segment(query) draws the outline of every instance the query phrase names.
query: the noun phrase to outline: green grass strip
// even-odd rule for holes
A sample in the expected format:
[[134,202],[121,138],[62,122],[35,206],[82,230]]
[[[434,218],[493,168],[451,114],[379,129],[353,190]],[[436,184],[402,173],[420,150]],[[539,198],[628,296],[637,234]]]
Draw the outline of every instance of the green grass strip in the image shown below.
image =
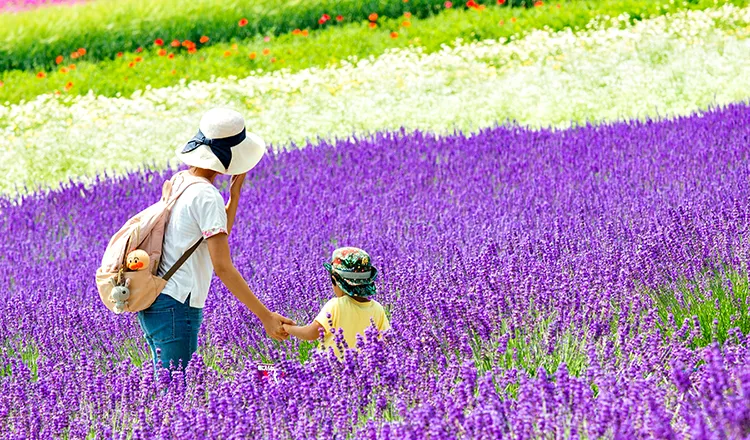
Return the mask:
[[[424,19],[403,16],[393,19],[382,19],[374,30],[366,22],[354,23],[309,33],[307,37],[294,33],[286,34],[267,42],[260,36],[237,43],[225,43],[203,48],[192,54],[174,52],[171,48],[155,48],[139,53],[128,53],[113,61],[96,63],[78,62],[73,70],[67,65],[40,78],[32,72],[13,71],[1,73],[0,102],[16,103],[45,93],[84,94],[90,90],[99,95],[110,96],[127,96],[138,90],[176,85],[182,81],[209,80],[215,77],[244,77],[260,71],[267,72],[286,68],[295,71],[307,68],[333,65],[349,57],[364,58],[381,54],[388,49],[413,45],[423,47],[426,53],[437,51],[444,45],[451,45],[459,38],[464,41],[507,38],[537,29],[583,28],[596,16],[617,16],[627,11],[633,21],[664,14],[683,8],[702,9],[715,6],[715,0],[699,0],[677,4],[659,5],[643,0],[616,0],[610,1],[579,0],[529,9],[489,8],[482,10],[452,10]],[[744,5],[748,0],[733,0],[735,4]],[[164,50],[168,55],[159,56],[159,50]]]
[[[0,70],[41,70],[54,68],[58,56],[68,57],[80,48],[86,49],[85,58],[94,61],[114,58],[118,52],[135,51],[138,47],[149,48],[158,38],[170,43],[174,39],[196,42],[203,36],[209,36],[212,42],[227,42],[259,35],[280,35],[298,28],[311,30],[366,20],[373,12],[382,17],[397,17],[408,11],[419,17],[426,17],[445,9],[445,0],[297,0],[261,0],[250,2],[238,0],[217,1],[213,0],[99,0],[90,3],[48,7],[12,14],[3,14],[0,29]],[[454,1],[451,8],[466,8],[465,1]],[[323,23],[318,22],[327,13],[329,19]],[[497,0],[479,0],[486,4]],[[531,0],[514,0],[515,3]],[[340,14],[342,21],[336,19]]]

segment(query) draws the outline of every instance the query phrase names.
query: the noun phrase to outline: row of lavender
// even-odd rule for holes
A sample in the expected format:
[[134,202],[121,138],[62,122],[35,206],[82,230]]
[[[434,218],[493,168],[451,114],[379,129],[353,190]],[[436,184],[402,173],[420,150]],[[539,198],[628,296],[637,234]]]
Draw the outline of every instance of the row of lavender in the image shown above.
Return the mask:
[[[98,301],[92,278],[107,239],[128,217],[158,198],[160,184],[170,173],[145,172],[16,200],[0,199],[0,321],[0,438],[168,438],[172,437],[357,438],[739,438],[750,434],[750,342],[740,329],[748,258],[750,105],[736,106],[671,121],[622,123],[560,131],[497,127],[471,136],[389,133],[270,155],[248,179],[231,241],[235,260],[252,287],[270,307],[305,323],[331,292],[320,265],[336,245],[357,245],[369,250],[382,273],[379,299],[388,307],[394,328],[384,341],[363,343],[361,354],[349,353],[344,364],[312,352],[309,344],[269,342],[256,322],[216,280],[206,309],[199,359],[189,368],[186,391],[178,379],[163,395],[150,374],[146,348],[133,316],[112,316]],[[678,288],[684,279],[711,305],[736,311],[729,316],[711,313],[684,320],[673,317],[688,302]],[[284,374],[277,382],[258,379],[254,365],[264,359],[279,364]],[[659,295],[673,295],[674,309],[659,307]]]

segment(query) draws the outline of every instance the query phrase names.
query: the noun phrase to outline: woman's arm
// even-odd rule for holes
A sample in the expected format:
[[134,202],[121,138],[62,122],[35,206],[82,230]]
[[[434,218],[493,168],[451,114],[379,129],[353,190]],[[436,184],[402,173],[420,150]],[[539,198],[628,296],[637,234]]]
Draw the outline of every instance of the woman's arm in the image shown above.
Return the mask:
[[227,233],[231,233],[237,210],[238,203],[240,198],[241,190],[246,174],[232,176],[230,182],[230,197],[226,206],[227,224]]
[[227,234],[219,233],[207,239],[209,252],[216,274],[232,294],[245,305],[260,319],[268,335],[272,338],[279,340],[287,339],[288,335],[283,329],[282,324],[295,325],[293,321],[277,313],[269,311],[265,306],[253,293],[232,262],[228,242]]
[[299,339],[310,341],[317,340],[320,336],[320,330],[322,327],[317,321],[313,321],[312,323],[306,326],[302,327],[294,325],[283,324],[283,328],[288,334],[293,336]]

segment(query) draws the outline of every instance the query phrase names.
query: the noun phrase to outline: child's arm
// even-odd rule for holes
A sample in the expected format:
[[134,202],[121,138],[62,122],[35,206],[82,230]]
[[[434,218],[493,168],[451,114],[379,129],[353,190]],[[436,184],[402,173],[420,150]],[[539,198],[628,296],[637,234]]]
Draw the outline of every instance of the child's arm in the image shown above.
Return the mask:
[[317,321],[313,321],[312,323],[306,326],[298,326],[283,324],[283,328],[288,334],[300,339],[304,340],[311,341],[318,339],[320,335],[320,330],[322,327]]

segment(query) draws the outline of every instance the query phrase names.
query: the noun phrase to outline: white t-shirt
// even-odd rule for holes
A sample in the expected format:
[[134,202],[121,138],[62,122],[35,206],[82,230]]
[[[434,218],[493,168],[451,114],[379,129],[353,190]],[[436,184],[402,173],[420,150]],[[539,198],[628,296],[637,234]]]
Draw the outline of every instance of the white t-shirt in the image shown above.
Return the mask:
[[[218,189],[206,180],[206,183],[196,183],[185,190],[173,207],[165,234],[162,256],[157,275],[162,277],[184,253],[189,248],[196,243],[201,236],[207,238],[220,233],[227,233],[227,218],[223,199]],[[170,279],[162,292],[183,303],[190,294],[190,307],[204,308],[213,274],[213,267],[207,244],[205,240]]]

